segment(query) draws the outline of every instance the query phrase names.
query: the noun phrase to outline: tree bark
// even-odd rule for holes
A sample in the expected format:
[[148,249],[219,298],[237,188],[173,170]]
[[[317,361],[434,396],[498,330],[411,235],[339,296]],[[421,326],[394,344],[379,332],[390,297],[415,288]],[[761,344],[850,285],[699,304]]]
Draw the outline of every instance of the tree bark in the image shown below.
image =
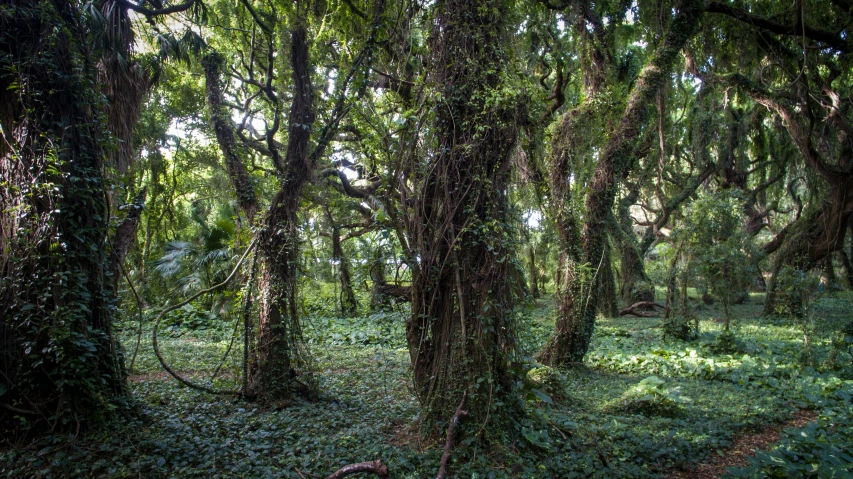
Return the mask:
[[823,202],[818,206],[805,212],[788,228],[784,241],[776,252],[771,265],[771,276],[767,286],[767,294],[763,314],[773,314],[776,307],[776,278],[783,267],[787,266],[806,271],[812,269],[827,256],[843,248],[847,222],[853,214],[853,179],[848,179],[845,183],[837,187],[832,187]]
[[223,96],[221,84],[222,71],[224,67],[224,59],[219,53],[213,52],[201,59],[205,77],[206,96],[209,112],[209,118],[219,146],[223,154],[227,174],[237,197],[238,203],[250,223],[254,221],[254,217],[259,210],[259,206],[249,174],[238,154],[238,148],[235,140],[234,129],[228,110],[223,104]]
[[0,430],[21,426],[12,416],[12,410],[31,410],[36,425],[66,428],[102,420],[117,404],[116,399],[125,393],[125,375],[121,355],[111,332],[111,295],[106,276],[108,221],[103,159],[109,135],[92,106],[100,103],[94,66],[76,2],[9,0],[0,12],[0,120],[7,132],[0,148],[0,216],[4,225],[0,242],[2,290],[0,297],[0,379],[8,388],[1,401],[7,406],[0,410]]
[[375,250],[375,256],[371,263],[369,272],[373,285],[372,289],[370,306],[373,311],[378,311],[386,302],[380,287],[386,285],[385,272],[385,259],[382,247],[378,246]]
[[112,239],[112,246],[108,260],[108,269],[110,276],[110,281],[113,292],[118,292],[117,288],[121,274],[121,268],[132,244],[136,239],[136,234],[139,222],[146,198],[146,189],[143,189],[137,196],[132,204],[126,206],[129,210],[127,215],[118,227]]
[[534,246],[532,244],[528,247],[529,261],[529,274],[530,294],[533,299],[538,299],[540,296],[538,284],[538,273],[536,261],[535,250]]
[[285,170],[280,178],[279,189],[274,196],[263,220],[259,245],[264,267],[261,288],[262,302],[257,349],[257,367],[250,387],[254,393],[265,395],[269,399],[287,398],[294,393],[308,393],[311,385],[295,380],[300,367],[309,359],[304,347],[296,300],[297,284],[297,270],[299,262],[298,210],[302,189],[311,176],[314,166],[309,157],[310,135],[316,117],[313,102],[314,95],[310,79],[309,51],[306,28],[300,24],[291,31],[291,61],[293,85],[293,98],[288,120],[289,139],[284,164]]
[[[616,285],[612,267],[611,252],[612,248],[609,242],[606,242],[604,252],[604,258],[601,265],[601,275],[600,286],[601,302],[599,308],[600,314],[608,318],[614,318],[620,315],[616,291]],[[652,295],[651,302],[654,299]]]
[[428,436],[438,435],[440,423],[450,417],[466,390],[471,421],[485,434],[499,430],[506,417],[505,410],[518,402],[509,396],[516,380],[509,363],[516,348],[512,318],[515,299],[513,246],[506,192],[509,177],[510,157],[516,141],[521,102],[517,97],[489,103],[485,99],[499,86],[507,56],[502,42],[507,34],[507,6],[500,0],[443,0],[436,5],[435,29],[432,40],[432,77],[441,92],[434,125],[436,144],[429,168],[420,179],[420,193],[409,228],[418,260],[413,262],[412,315],[407,323],[407,339],[413,368],[415,391],[422,405],[421,430]]
[[632,90],[620,122],[602,153],[589,186],[585,204],[586,217],[581,236],[581,260],[588,270],[576,267],[566,278],[567,284],[563,286],[573,294],[584,293],[577,298],[572,298],[571,308],[559,307],[554,335],[547,345],[541,358],[556,366],[571,365],[582,361],[589,347],[595,324],[595,316],[600,299],[596,285],[600,265],[603,261],[606,237],[605,224],[607,216],[611,211],[615,197],[619,179],[632,162],[635,144],[648,120],[651,105],[660,86],[667,78],[681,49],[696,30],[703,15],[704,3],[698,0],[688,0],[683,2],[662,42],[649,63],[642,71]]
[[630,185],[628,195],[620,200],[617,208],[618,218],[608,214],[608,228],[611,232],[611,236],[617,240],[621,254],[620,273],[622,282],[619,293],[622,303],[627,306],[640,302],[654,301],[655,297],[654,288],[645,271],[644,256],[634,230],[634,224],[630,209],[637,201],[639,197],[639,187],[635,185]]
[[358,305],[352,285],[349,264],[343,252],[340,231],[334,221],[328,208],[326,212],[331,225],[332,255],[333,261],[338,261],[339,271],[339,278],[341,287],[340,304],[340,310],[342,317],[352,317],[356,316],[358,309]]

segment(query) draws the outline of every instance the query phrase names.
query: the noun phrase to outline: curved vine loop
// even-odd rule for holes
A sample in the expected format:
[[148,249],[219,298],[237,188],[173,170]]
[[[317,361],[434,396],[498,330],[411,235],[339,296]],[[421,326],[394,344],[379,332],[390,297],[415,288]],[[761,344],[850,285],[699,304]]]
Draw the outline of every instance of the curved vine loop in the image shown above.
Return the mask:
[[223,282],[198,292],[187,299],[172,306],[164,308],[158,315],[153,326],[152,339],[154,351],[160,363],[164,370],[181,383],[191,388],[212,394],[223,395],[236,395],[240,394],[240,390],[218,390],[194,383],[183,377],[175,371],[167,364],[160,351],[158,341],[158,327],[163,317],[170,312],[186,305],[201,296],[208,293],[216,291],[228,285],[235,276],[244,261],[257,244],[257,238],[255,238],[247,248],[229,275]]

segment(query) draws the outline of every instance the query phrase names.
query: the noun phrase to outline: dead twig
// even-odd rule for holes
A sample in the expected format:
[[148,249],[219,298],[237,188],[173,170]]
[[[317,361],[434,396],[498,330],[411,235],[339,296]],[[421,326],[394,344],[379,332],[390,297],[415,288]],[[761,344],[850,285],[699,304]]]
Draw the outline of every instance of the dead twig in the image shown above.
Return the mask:
[[458,424],[460,417],[467,415],[467,411],[463,410],[464,405],[467,395],[467,391],[464,391],[461,402],[452,418],[448,427],[446,441],[444,451],[440,463],[440,467],[436,479],[446,479],[447,470],[447,465],[451,456],[451,452],[453,441],[453,433],[456,425]]

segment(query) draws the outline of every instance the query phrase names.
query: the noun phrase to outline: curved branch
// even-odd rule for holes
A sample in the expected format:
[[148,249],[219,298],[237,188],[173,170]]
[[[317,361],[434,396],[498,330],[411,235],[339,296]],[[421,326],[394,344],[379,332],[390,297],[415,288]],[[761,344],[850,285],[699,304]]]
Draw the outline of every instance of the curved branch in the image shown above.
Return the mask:
[[371,472],[381,479],[386,479],[390,476],[386,465],[382,463],[381,459],[378,460],[347,465],[327,477],[326,479],[339,479],[352,474],[367,472]]
[[181,12],[187,10],[195,4],[196,0],[189,0],[181,4],[179,4],[168,7],[157,9],[149,9],[126,0],[119,0],[121,6],[148,17],[158,16]]
[[172,306],[163,309],[156,318],[153,328],[152,335],[153,349],[163,369],[177,380],[190,388],[213,394],[226,395],[234,395],[239,394],[239,391],[227,390],[217,390],[196,384],[181,376],[170,367],[165,361],[159,349],[157,330],[161,321],[166,314],[172,311],[182,307],[203,295],[221,289],[229,284],[239,270],[240,267],[248,255],[254,248],[257,242],[257,237],[250,244],[229,275],[223,282],[206,289],[198,292],[182,302]]
[[707,12],[723,14],[756,27],[776,34],[792,36],[802,36],[825,44],[833,48],[843,52],[850,49],[850,44],[838,34],[802,25],[785,25],[773,22],[763,17],[751,14],[741,9],[737,8],[718,2],[710,2],[707,7]]

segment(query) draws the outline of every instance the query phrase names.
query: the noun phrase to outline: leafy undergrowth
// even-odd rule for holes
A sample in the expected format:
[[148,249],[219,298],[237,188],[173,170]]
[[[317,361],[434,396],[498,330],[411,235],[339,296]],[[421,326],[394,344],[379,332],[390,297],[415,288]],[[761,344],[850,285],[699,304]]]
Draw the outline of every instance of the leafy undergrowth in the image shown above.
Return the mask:
[[[519,320],[519,342],[531,372],[522,386],[528,415],[517,419],[520,433],[513,443],[487,448],[459,443],[451,466],[453,478],[655,477],[675,468],[689,468],[725,451],[735,436],[785,421],[798,409],[814,409],[822,416],[819,422],[788,433],[774,450],[756,455],[747,467],[731,472],[736,477],[849,477],[853,436],[849,414],[853,383],[846,351],[838,352],[838,336],[853,309],[853,298],[849,294],[821,300],[811,343],[811,363],[805,366],[800,362],[803,340],[801,324],[789,320],[756,317],[761,305],[755,300],[737,307],[736,354],[715,354],[719,312],[707,307],[698,311],[703,335],[693,342],[662,340],[658,319],[602,319],[585,368],[559,372],[537,365],[532,358],[553,329],[553,308],[547,300],[523,312]],[[317,401],[266,406],[195,392],[164,376],[151,350],[147,329],[130,386],[138,410],[79,437],[51,436],[32,443],[16,443],[0,454],[0,477],[185,477],[298,478],[297,468],[305,474],[326,475],[346,463],[382,458],[396,478],[434,477],[442,450],[437,443],[420,444],[411,429],[418,419],[418,405],[410,390],[409,356],[404,342],[405,312],[394,312],[353,319],[311,318],[304,326],[315,357],[315,375],[323,392]],[[161,338],[161,349],[171,365],[206,383],[231,343],[232,326],[223,325],[198,332],[172,331]],[[233,346],[214,385],[232,389],[239,382],[242,351],[239,339]],[[133,324],[121,333],[125,346],[136,344]]]

